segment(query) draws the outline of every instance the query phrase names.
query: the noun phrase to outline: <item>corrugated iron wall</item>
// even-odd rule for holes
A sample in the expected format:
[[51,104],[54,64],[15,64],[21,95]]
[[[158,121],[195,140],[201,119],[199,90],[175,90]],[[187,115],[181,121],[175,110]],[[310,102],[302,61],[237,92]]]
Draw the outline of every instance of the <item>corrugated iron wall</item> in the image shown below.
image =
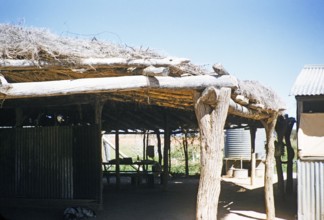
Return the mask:
[[76,138],[74,139],[73,150],[74,183],[74,199],[94,199],[98,200],[100,195],[100,187],[101,180],[100,175],[101,169],[101,146],[101,140],[98,134],[98,128],[99,127],[95,126],[87,127],[74,127],[74,135]]
[[72,136],[73,132],[71,127],[40,127],[38,128],[19,128],[15,130],[16,148],[16,196],[18,197],[31,198],[54,198],[73,199],[73,178],[72,155]]
[[0,170],[1,174],[0,183],[0,196],[4,197],[33,198],[64,199],[98,199],[100,194],[101,155],[99,145],[98,126],[72,127],[48,127],[5,129],[0,129]]
[[324,220],[324,161],[304,161],[298,160],[297,167],[298,165],[298,220]]
[[15,155],[14,140],[14,136],[10,134],[12,134],[12,129],[0,129],[0,196],[3,197],[12,197],[15,193],[15,175],[14,177],[15,169]]

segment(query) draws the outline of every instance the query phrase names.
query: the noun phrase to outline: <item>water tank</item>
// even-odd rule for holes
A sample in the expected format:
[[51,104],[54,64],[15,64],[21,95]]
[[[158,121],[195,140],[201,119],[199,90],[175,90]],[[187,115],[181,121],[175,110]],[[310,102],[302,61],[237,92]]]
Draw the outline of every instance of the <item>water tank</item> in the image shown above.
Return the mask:
[[251,155],[250,135],[250,131],[243,128],[238,128],[236,129],[227,129],[225,132],[225,157],[228,158],[239,158],[250,159]]
[[[225,132],[225,157],[228,158],[235,158],[250,159],[251,157],[251,139],[250,132],[248,129],[242,128],[238,128],[234,129],[227,129]],[[255,143],[255,152],[257,155],[257,159],[263,159],[265,156],[265,145],[266,137],[265,130],[263,129],[257,129]]]
[[255,147],[256,159],[265,159],[266,153],[265,147],[266,141],[266,133],[264,128],[258,128],[256,134],[255,143]]

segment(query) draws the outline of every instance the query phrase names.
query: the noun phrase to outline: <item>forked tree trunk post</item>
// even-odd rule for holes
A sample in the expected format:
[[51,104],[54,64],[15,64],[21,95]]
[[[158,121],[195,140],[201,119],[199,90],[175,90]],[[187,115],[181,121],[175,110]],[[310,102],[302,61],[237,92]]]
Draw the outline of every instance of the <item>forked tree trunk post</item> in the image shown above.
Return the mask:
[[261,120],[262,123],[265,128],[266,134],[266,155],[265,168],[264,187],[265,193],[264,191],[265,199],[265,206],[266,210],[267,220],[274,220],[275,218],[275,210],[274,195],[273,190],[274,158],[274,132],[277,119],[278,113],[274,113],[268,120]]
[[220,190],[220,186],[222,165],[224,142],[224,127],[228,112],[231,92],[231,88],[222,88],[219,90],[213,87],[208,87],[200,96],[199,92],[195,94],[195,111],[200,131],[201,139],[201,169],[198,193],[197,197],[196,216],[196,220],[217,220],[217,212]]

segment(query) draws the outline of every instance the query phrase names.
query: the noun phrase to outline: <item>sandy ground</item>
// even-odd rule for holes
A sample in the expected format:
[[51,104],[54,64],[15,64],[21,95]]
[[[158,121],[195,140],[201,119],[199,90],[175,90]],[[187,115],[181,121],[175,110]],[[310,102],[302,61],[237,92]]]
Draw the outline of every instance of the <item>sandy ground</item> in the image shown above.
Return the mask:
[[[164,191],[160,185],[156,184],[153,188],[149,188],[144,184],[138,187],[131,186],[129,182],[125,181],[120,190],[116,191],[114,184],[105,184],[104,191],[104,202],[103,206],[100,210],[96,210],[97,217],[93,219],[102,220],[161,220],[195,220],[195,212],[196,196],[198,188],[198,178],[173,178],[169,183],[168,191]],[[257,183],[252,187],[249,185],[250,179],[223,178],[221,195],[219,200],[218,219],[232,220],[233,219],[265,219],[265,215],[263,195],[263,178],[258,178]],[[42,203],[37,206],[26,205],[21,207],[15,205],[1,204],[0,208],[0,212],[5,219],[14,220],[45,220],[63,219],[64,204],[54,206]],[[295,219],[296,207],[296,199],[295,195],[281,200],[276,199],[276,216],[280,219]]]

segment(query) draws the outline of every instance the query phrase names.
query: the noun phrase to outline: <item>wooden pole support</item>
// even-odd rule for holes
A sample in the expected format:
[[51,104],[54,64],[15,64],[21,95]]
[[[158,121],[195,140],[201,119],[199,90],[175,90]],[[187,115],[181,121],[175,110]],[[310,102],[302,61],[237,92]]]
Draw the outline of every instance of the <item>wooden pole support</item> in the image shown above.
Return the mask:
[[231,92],[231,88],[222,88],[219,90],[213,87],[208,87],[202,94],[196,93],[195,96],[195,111],[200,131],[201,139],[201,170],[198,193],[197,197],[196,216],[196,220],[217,220],[217,212],[219,196],[223,155],[224,141],[224,127],[228,112]]
[[250,130],[251,144],[251,177],[250,181],[251,180],[250,184],[253,185],[254,185],[255,180],[256,166],[256,162],[255,145],[256,131],[256,127],[254,126],[250,126]]
[[274,141],[274,135],[275,127],[278,115],[278,113],[274,113],[268,120],[261,120],[261,121],[265,128],[266,134],[266,151],[265,172],[264,182],[265,198],[265,206],[266,210],[267,220],[271,220],[275,219],[275,206],[273,189],[273,185],[274,163],[274,154],[275,150]]

